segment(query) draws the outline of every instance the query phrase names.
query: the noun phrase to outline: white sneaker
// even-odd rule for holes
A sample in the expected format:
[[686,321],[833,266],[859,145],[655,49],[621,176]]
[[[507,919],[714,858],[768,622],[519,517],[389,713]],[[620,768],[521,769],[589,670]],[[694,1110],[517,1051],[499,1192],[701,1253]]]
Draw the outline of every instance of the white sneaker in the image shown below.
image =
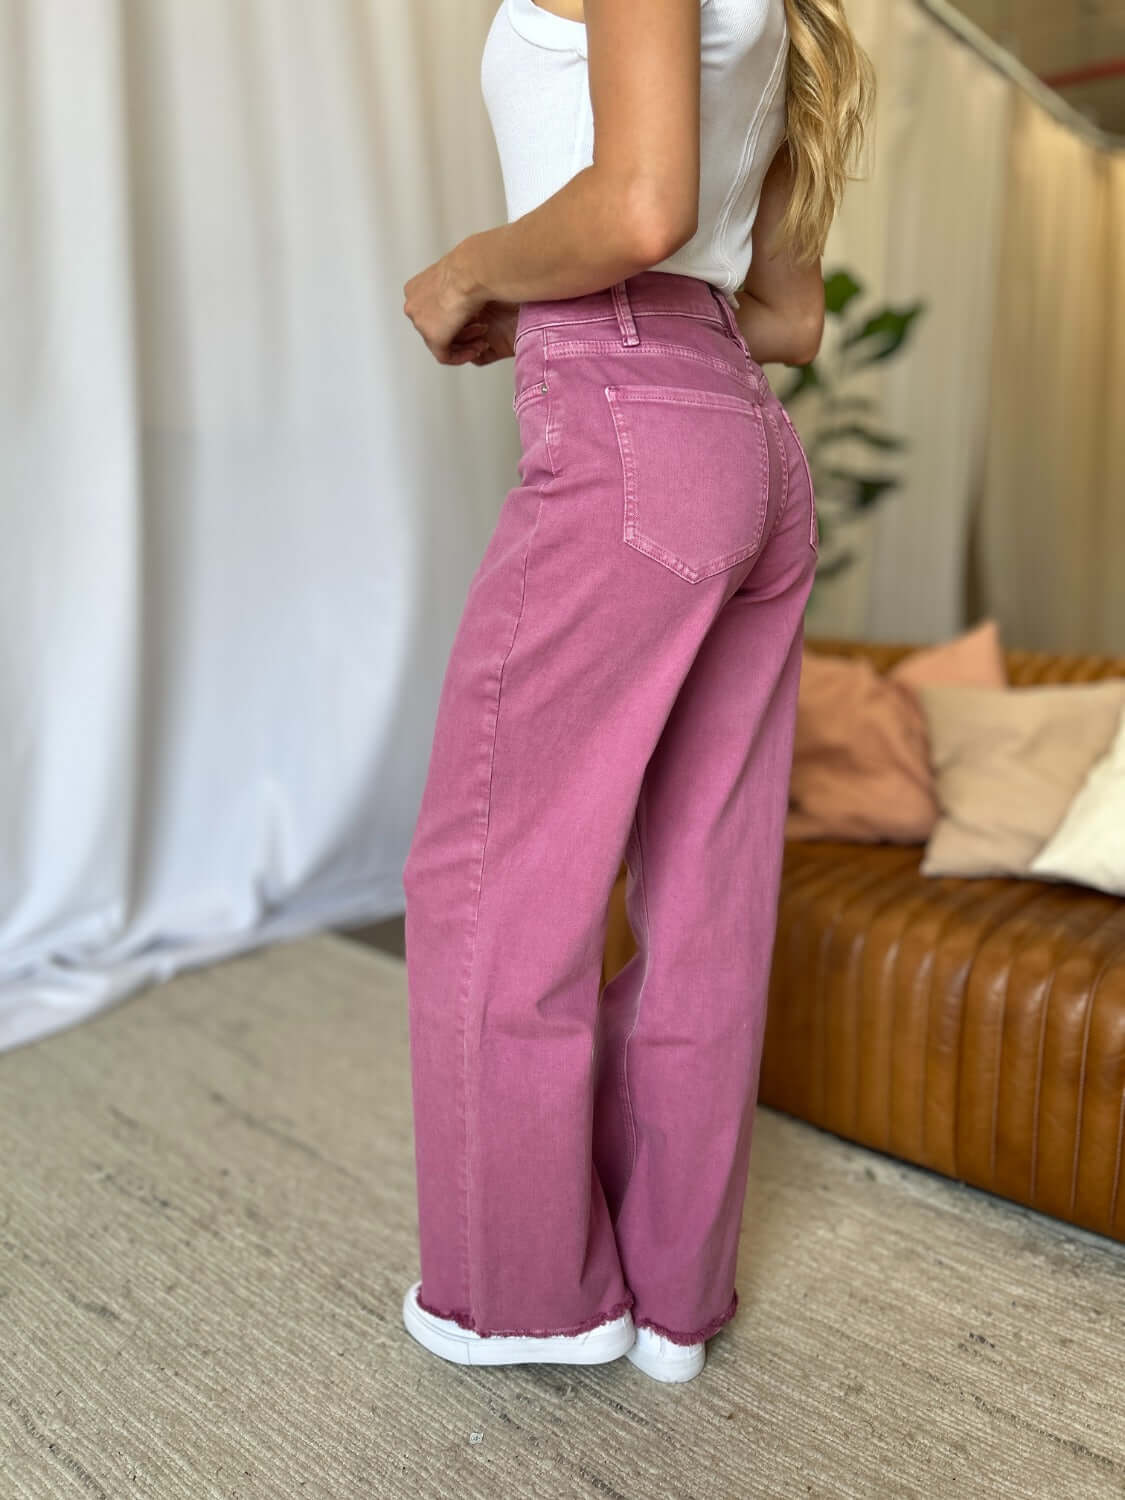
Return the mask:
[[676,1344],[648,1327],[638,1327],[634,1344],[626,1352],[626,1358],[646,1374],[655,1379],[667,1382],[680,1382],[692,1379],[702,1371],[705,1363],[705,1342],[701,1341],[690,1345]]
[[628,1310],[620,1317],[577,1335],[528,1336],[524,1335],[493,1335],[486,1337],[462,1327],[453,1320],[436,1316],[419,1306],[417,1297],[421,1284],[419,1280],[409,1288],[404,1297],[403,1318],[407,1332],[428,1350],[447,1360],[464,1365],[481,1366],[544,1362],[590,1365],[612,1361],[628,1351],[636,1335],[631,1314]]

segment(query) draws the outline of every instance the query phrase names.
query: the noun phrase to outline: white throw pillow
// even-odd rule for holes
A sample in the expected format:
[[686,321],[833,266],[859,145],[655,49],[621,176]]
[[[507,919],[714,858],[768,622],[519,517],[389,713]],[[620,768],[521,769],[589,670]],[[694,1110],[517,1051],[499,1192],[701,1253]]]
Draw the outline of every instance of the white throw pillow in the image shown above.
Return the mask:
[[1073,881],[1125,897],[1125,712],[1108,752],[1092,766],[1083,784],[1071,802],[1058,828],[1032,861],[1027,873]]

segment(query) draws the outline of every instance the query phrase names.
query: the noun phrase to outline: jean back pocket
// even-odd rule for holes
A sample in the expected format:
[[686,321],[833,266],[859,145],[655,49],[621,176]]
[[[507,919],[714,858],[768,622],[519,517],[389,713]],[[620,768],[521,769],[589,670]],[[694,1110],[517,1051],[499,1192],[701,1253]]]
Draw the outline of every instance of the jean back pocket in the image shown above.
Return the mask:
[[769,502],[769,455],[761,403],[753,397],[697,388],[651,385],[609,385],[604,388],[616,434],[623,476],[623,539],[627,545],[659,562],[689,582],[698,582],[750,558],[762,544]]

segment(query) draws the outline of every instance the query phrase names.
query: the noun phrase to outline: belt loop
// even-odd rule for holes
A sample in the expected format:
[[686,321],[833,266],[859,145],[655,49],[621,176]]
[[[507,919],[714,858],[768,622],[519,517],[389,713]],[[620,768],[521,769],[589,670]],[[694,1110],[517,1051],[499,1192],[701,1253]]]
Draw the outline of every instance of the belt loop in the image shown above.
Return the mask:
[[760,366],[754,361],[738,323],[736,314],[725,297],[713,283],[708,283],[710,289],[721,310],[725,323],[732,337],[742,350],[746,359],[748,368],[761,398],[765,400],[770,391],[768,380]]
[[623,280],[611,286],[613,302],[622,339],[623,345],[638,345],[640,341],[629,300],[628,292],[625,281]]
[[707,284],[720,310],[729,332],[736,341],[742,344],[743,340],[734,312],[726,298],[713,283],[708,282]]

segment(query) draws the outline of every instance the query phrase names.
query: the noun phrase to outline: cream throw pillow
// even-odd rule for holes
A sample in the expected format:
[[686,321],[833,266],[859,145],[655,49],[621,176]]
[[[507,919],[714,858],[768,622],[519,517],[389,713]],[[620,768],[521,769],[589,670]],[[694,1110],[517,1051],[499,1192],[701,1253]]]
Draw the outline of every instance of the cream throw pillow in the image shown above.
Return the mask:
[[1028,868],[1031,874],[1073,881],[1125,897],[1125,712],[1107,755],[1095,763],[1064,817],[1062,823]]
[[1107,753],[1125,705],[1125,679],[1095,683],[993,688],[921,683],[916,689],[925,715],[940,814],[919,867],[924,875],[1028,875],[1031,861],[1058,827],[1093,764]]

